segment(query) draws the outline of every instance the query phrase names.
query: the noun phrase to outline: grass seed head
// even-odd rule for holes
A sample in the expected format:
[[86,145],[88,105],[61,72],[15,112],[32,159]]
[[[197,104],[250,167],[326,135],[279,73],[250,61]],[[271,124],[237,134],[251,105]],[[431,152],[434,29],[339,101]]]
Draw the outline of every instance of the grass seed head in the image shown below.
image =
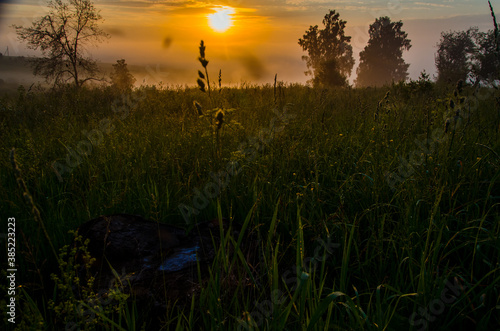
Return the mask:
[[200,56],[199,60],[203,67],[206,68],[209,62],[209,61],[201,57]]
[[456,90],[459,93],[457,94],[461,94],[463,90],[463,83],[464,85],[463,79],[462,81],[461,79],[457,81]]
[[205,92],[205,83],[199,78],[198,77],[197,81],[199,88],[202,92]]
[[205,58],[205,48],[203,40],[201,40],[199,49],[200,53],[200,56],[201,58]]
[[199,46],[200,57],[198,58],[203,67],[206,68],[208,64],[208,62],[205,58],[205,48],[203,40],[201,40],[200,47]]
[[193,101],[193,104],[195,108],[196,109],[199,116],[203,116],[204,115],[202,111],[202,107],[200,103],[196,101]]
[[222,125],[224,121],[224,113],[221,108],[220,108],[216,114],[216,120],[217,130],[221,129]]

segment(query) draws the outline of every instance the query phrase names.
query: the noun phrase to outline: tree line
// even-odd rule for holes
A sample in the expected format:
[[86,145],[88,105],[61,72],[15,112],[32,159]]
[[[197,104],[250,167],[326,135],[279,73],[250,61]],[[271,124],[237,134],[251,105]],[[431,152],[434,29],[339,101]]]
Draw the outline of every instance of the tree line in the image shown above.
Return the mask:
[[[499,49],[499,28],[490,2],[489,6],[493,20],[494,29],[481,33],[476,26],[464,31],[441,32],[441,40],[437,44],[437,52],[435,56],[435,62],[437,70],[437,82],[454,84],[459,80],[475,84],[481,81],[491,83],[498,79],[500,66]],[[310,27],[298,43],[309,54],[303,57],[308,69],[304,74],[312,76],[310,83],[315,86],[348,86],[348,80],[355,62],[350,41],[351,37],[345,35],[346,21],[339,19],[340,15],[333,9],[323,19],[324,28],[320,30],[317,25]],[[379,86],[404,81],[408,78],[408,70],[409,66],[402,57],[404,51],[408,51],[412,45],[407,33],[402,30],[403,21],[393,22],[386,16],[375,19],[374,23],[369,26],[369,39],[367,45],[359,54],[360,62],[356,71],[357,75],[355,82],[356,87]]]
[[[33,60],[34,74],[42,76],[56,84],[72,81],[76,87],[82,86],[85,82],[96,79],[98,69],[96,61],[88,54],[87,46],[101,42],[110,37],[99,26],[103,19],[91,0],[49,0],[49,14],[34,21],[30,27],[14,26],[19,40],[26,43],[29,48],[41,51],[43,56]],[[476,83],[483,81],[493,82],[497,79],[500,67],[499,54],[499,30],[491,4],[488,0],[494,25],[494,29],[481,33],[476,26],[464,31],[456,31],[442,32],[435,59],[439,83],[455,83],[459,80]],[[302,57],[309,69],[304,73],[312,77],[309,81],[313,86],[332,87],[349,85],[348,80],[355,63],[350,36],[345,35],[346,21],[340,19],[340,14],[331,9],[325,16],[322,22],[324,27],[310,26],[298,43],[307,54]],[[407,33],[402,30],[403,21],[392,22],[389,17],[385,16],[376,19],[369,27],[369,39],[367,45],[359,54],[360,61],[355,82],[356,87],[379,86],[407,80],[409,65],[403,59],[403,51],[408,51],[412,46]],[[128,70],[124,59],[120,59],[114,66],[114,72],[111,76],[112,83],[118,90],[131,89],[135,80]]]

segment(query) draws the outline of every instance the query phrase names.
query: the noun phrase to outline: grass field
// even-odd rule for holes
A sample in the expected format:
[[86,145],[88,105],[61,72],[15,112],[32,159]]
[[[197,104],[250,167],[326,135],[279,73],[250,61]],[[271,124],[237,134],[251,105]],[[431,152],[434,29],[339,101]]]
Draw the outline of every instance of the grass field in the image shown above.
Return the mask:
[[[187,227],[195,223],[224,215],[259,238],[258,263],[250,266],[241,258],[228,258],[222,246],[212,268],[211,279],[189,306],[172,304],[161,317],[165,329],[233,329],[443,330],[500,329],[500,109],[497,90],[438,85],[421,81],[375,89],[316,89],[298,85],[276,85],[213,89],[210,96],[196,89],[139,88],[125,95],[106,87],[93,89],[17,92],[0,98],[0,205],[2,224],[10,217],[16,217],[17,307],[17,329],[51,329],[70,324],[85,329],[148,329],[152,319],[122,293],[116,293],[116,305],[101,307],[89,303],[95,294],[76,299],[69,288],[73,270],[60,262],[54,253],[74,239],[68,231],[97,216],[116,213],[138,214],[155,221]],[[232,167],[237,169],[217,195],[205,189],[216,182],[214,175]],[[244,280],[230,293],[225,292],[224,277],[233,267]],[[15,151],[15,172],[10,155],[13,147]],[[7,256],[6,245],[1,245],[2,256]],[[7,288],[2,280],[2,299]]]

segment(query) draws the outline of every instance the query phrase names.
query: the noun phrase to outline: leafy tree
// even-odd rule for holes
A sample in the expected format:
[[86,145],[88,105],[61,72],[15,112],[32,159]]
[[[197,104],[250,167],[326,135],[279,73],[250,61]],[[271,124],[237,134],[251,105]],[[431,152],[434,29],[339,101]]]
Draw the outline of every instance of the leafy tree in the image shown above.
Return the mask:
[[95,60],[88,56],[86,48],[90,45],[101,41],[109,36],[97,25],[103,19],[91,0],[52,0],[48,2],[49,14],[32,22],[32,27],[14,26],[19,40],[27,43],[29,48],[36,50],[40,49],[44,57],[34,60],[34,74],[43,76],[48,80],[54,79],[55,85],[72,79],[77,88],[89,80],[95,79],[94,75],[99,71]]
[[347,86],[348,82],[346,77],[341,72],[338,66],[338,61],[335,59],[328,59],[320,61],[317,67],[316,74],[312,80],[313,86]]
[[466,82],[472,69],[473,55],[475,52],[475,44],[473,38],[477,33],[477,28],[471,28],[466,31],[442,32],[440,41],[437,45],[438,49],[435,59],[438,75],[437,81],[441,83],[451,83],[453,84],[460,80]]
[[354,59],[352,53],[352,47],[350,43],[351,36],[345,36],[344,32],[346,21],[340,20],[339,15],[333,9],[325,16],[323,20],[324,29],[319,29],[318,25],[312,26],[306,32],[298,42],[304,51],[308,51],[308,55],[301,58],[306,61],[308,69],[305,73],[314,77],[311,81],[314,85],[335,86],[343,86],[347,84],[347,76],[350,76],[354,63]]
[[499,78],[500,70],[500,59],[497,52],[498,46],[498,38],[495,37],[495,31],[479,32],[477,27],[472,27],[465,31],[458,31],[442,33],[441,40],[438,44],[438,51],[436,57],[436,66],[438,70],[438,82],[453,84],[459,80],[475,82],[483,81],[487,81],[491,82]]
[[493,9],[490,2],[488,1],[493,22],[494,29],[486,32],[479,32],[477,27],[471,27],[467,31],[443,32],[438,46],[438,51],[436,57],[436,64],[438,71],[438,82],[450,83],[454,83],[459,80],[475,82],[484,81],[492,83],[500,78],[500,42],[499,29]]
[[498,43],[493,30],[489,30],[488,32],[478,32],[474,34],[475,51],[472,57],[472,64],[471,68],[472,76],[477,80],[483,80],[492,81],[499,78],[500,61],[497,52]]
[[114,71],[111,75],[112,84],[117,90],[124,91],[131,90],[136,80],[127,67],[124,59],[119,59],[116,64],[113,64]]
[[485,33],[483,32],[479,32],[475,34],[476,53],[474,57],[475,61],[472,71],[477,80],[484,80],[492,82],[500,78],[500,34],[494,11],[490,1],[488,1],[489,7],[491,14],[494,28]]
[[360,63],[357,72],[356,86],[381,86],[385,84],[393,82],[405,81],[408,76],[407,70],[409,66],[402,57],[403,51],[411,49],[411,40],[407,39],[408,34],[401,30],[403,25],[402,21],[392,23],[389,17],[381,17],[376,19],[374,23],[370,25],[369,30],[370,37],[368,44],[360,54]]

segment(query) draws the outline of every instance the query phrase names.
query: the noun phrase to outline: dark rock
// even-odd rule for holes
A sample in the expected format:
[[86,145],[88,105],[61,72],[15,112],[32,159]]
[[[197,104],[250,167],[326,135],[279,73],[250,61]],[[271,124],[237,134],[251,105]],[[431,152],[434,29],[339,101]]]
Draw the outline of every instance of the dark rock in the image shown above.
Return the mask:
[[[170,300],[179,300],[179,302],[190,302],[192,296],[200,291],[200,278],[198,274],[198,262],[200,267],[202,281],[208,277],[208,266],[213,260],[220,242],[220,229],[218,220],[198,224],[188,235],[184,229],[147,220],[139,216],[120,214],[115,215],[103,216],[84,223],[79,229],[79,233],[84,239],[89,239],[88,250],[90,255],[97,260],[90,268],[90,273],[85,272],[83,267],[80,277],[83,283],[89,276],[95,276],[94,291],[103,295],[117,283],[137,300],[163,306]],[[228,220],[223,219],[223,228],[225,233],[231,228]],[[231,233],[236,239],[239,233],[237,229]]]

